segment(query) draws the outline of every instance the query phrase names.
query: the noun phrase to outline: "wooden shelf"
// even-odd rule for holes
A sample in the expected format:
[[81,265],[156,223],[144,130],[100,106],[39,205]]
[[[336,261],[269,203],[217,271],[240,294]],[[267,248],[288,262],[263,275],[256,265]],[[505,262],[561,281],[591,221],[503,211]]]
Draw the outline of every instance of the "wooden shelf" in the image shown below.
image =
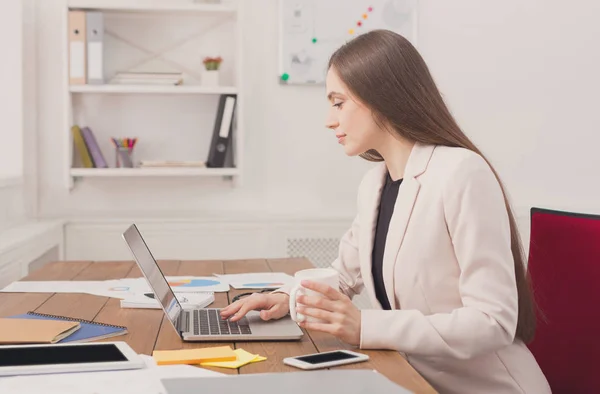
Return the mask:
[[200,176],[234,176],[239,175],[239,169],[235,168],[196,168],[188,167],[186,168],[178,167],[158,168],[155,167],[151,168],[71,168],[70,175],[74,177],[157,177]]
[[108,84],[98,85],[89,85],[70,85],[69,89],[71,93],[108,93],[131,94],[237,94],[237,88],[228,86],[209,87],[198,85],[182,85],[178,86],[164,85],[145,85],[141,84],[137,85]]
[[167,12],[221,13],[221,14],[236,13],[237,9],[235,5],[227,4],[212,4],[196,3],[166,4],[157,3],[151,4],[132,4],[130,1],[125,4],[121,1],[82,0],[69,0],[68,7],[72,9],[90,9],[106,11],[131,12],[159,12],[163,13]]

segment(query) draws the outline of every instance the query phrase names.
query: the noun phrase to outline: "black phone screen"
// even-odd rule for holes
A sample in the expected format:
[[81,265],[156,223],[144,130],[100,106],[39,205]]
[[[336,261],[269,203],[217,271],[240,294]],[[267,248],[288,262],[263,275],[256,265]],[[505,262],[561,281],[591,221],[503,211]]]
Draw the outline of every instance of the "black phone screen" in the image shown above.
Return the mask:
[[335,361],[357,358],[357,356],[345,352],[339,351],[331,352],[304,356],[296,357],[296,359],[312,364],[317,364]]

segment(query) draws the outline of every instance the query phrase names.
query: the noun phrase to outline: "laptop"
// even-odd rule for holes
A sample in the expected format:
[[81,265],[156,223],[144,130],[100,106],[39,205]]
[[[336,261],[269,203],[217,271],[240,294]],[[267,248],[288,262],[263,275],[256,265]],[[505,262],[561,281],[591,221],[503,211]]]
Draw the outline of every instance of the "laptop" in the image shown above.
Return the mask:
[[168,394],[186,394],[199,392],[198,388],[207,393],[234,393],[258,391],[262,394],[304,394],[308,393],[315,394],[340,392],[346,394],[369,394],[374,393],[397,394],[412,394],[412,392],[391,381],[382,374],[370,369],[358,370],[337,370],[302,371],[302,373],[294,372],[277,372],[242,374],[216,378],[212,376],[202,377],[171,377],[159,379]]
[[139,231],[134,223],[122,235],[132,253],[134,258],[162,308],[168,320],[177,332],[183,341],[211,341],[224,342],[229,341],[278,340],[298,340],[302,338],[303,332],[289,315],[277,320],[263,321],[257,311],[251,311],[244,317],[235,323],[220,317],[220,308],[183,309],[176,297]]

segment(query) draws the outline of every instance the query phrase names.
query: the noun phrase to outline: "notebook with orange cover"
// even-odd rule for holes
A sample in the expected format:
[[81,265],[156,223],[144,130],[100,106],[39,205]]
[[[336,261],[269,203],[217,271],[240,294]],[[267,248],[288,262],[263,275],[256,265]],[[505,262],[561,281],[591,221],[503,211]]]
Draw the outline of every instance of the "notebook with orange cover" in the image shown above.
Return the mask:
[[77,331],[81,327],[79,322],[44,320],[38,320],[11,318],[0,318],[0,344],[34,344],[38,343],[45,344],[55,343]]
[[213,347],[192,349],[170,350],[157,350],[153,352],[153,357],[158,365],[183,364],[199,364],[203,362],[232,361],[237,360],[237,354],[228,346],[221,346],[219,347]]

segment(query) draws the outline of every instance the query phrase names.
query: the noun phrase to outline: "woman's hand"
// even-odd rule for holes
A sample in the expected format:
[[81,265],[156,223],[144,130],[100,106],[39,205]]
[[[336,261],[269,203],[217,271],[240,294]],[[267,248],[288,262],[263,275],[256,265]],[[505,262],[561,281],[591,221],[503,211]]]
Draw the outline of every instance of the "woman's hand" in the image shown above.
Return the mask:
[[297,297],[297,302],[304,306],[297,306],[297,312],[307,316],[311,316],[324,322],[308,322],[304,321],[299,324],[302,327],[311,330],[320,331],[332,334],[349,344],[354,345],[360,345],[361,317],[361,311],[351,302],[350,298],[329,286],[321,283],[309,281],[302,281],[301,285],[305,288],[321,293],[324,297],[316,296],[307,296],[305,295]]
[[255,293],[231,304],[221,310],[221,317],[224,319],[231,317],[230,320],[234,322],[239,320],[251,310],[260,310],[260,316],[262,320],[278,319],[283,317],[289,312],[289,295],[284,293]]

